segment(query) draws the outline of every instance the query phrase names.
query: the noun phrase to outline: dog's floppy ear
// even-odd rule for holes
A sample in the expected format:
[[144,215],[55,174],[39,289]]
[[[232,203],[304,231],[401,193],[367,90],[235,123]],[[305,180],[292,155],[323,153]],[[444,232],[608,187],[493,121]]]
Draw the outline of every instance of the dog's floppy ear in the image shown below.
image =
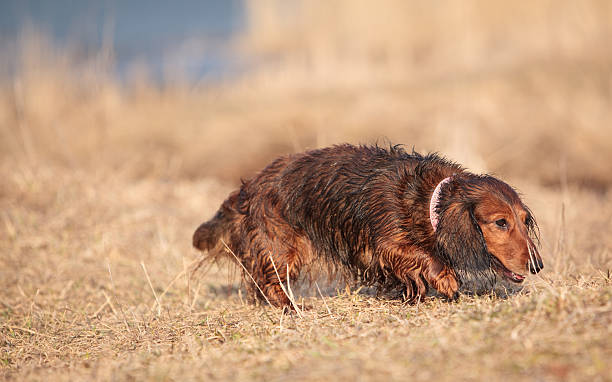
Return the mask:
[[496,277],[491,268],[491,258],[488,252],[484,237],[474,215],[474,202],[461,198],[449,198],[443,198],[438,206],[439,220],[435,235],[435,256],[455,270],[461,284],[461,291],[479,293],[491,289],[495,283]]

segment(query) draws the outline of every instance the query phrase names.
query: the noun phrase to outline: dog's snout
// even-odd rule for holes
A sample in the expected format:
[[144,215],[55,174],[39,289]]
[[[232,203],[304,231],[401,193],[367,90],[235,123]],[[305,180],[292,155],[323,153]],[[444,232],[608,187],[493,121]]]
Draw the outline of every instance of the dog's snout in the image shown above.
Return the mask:
[[529,260],[528,264],[528,268],[529,270],[532,274],[536,274],[542,270],[544,266],[542,260],[541,260],[538,255],[535,260]]

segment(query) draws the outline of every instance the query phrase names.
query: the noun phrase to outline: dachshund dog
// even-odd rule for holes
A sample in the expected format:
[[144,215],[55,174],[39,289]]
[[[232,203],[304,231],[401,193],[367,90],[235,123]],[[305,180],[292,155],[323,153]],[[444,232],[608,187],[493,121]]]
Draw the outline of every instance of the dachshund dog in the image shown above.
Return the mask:
[[383,290],[402,289],[409,303],[425,298],[429,287],[452,300],[460,292],[483,293],[492,290],[498,279],[520,285],[528,271],[535,274],[544,267],[537,249],[537,226],[533,215],[509,185],[489,175],[476,175],[435,154],[406,153],[401,147],[357,146],[344,144],[278,158],[250,180],[243,181],[240,189],[231,193],[211,220],[199,226],[193,236],[193,245],[198,249],[219,253],[222,244],[240,261],[251,296],[266,300],[277,307],[290,306],[290,301],[282,286],[289,280],[296,280],[306,265],[318,264],[345,271],[359,282]]

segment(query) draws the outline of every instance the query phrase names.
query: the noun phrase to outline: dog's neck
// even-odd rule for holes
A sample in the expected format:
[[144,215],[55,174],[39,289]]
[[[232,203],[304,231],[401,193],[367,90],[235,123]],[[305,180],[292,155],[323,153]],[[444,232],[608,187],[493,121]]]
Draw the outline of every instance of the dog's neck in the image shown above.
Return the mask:
[[434,232],[436,231],[439,220],[439,215],[436,211],[436,209],[440,200],[440,195],[442,186],[447,183],[451,180],[452,176],[444,179],[438,183],[431,196],[429,209],[430,215],[430,221],[432,225]]

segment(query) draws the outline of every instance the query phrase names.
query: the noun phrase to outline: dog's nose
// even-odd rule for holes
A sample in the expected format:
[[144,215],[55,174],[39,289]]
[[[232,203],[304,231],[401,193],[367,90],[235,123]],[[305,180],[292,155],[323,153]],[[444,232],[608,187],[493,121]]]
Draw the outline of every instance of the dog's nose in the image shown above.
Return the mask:
[[528,264],[528,268],[529,270],[532,274],[536,274],[543,269],[544,266],[542,261],[540,257],[538,256],[537,255],[535,261],[529,260]]

